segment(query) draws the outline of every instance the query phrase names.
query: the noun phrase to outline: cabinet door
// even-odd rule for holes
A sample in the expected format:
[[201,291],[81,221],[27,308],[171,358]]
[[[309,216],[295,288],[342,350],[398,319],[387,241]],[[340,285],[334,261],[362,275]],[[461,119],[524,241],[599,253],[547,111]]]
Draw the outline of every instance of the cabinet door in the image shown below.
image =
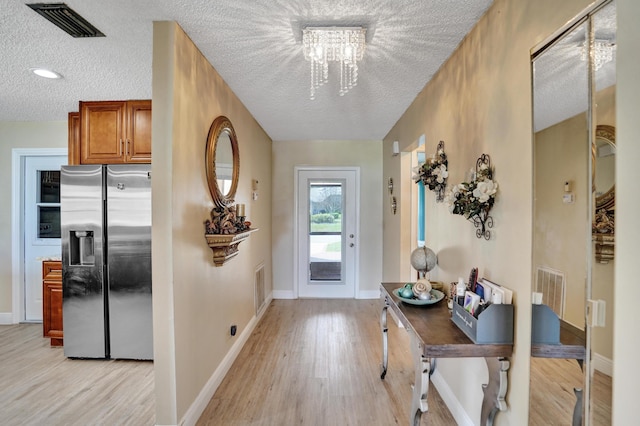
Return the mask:
[[80,131],[80,112],[70,112],[68,115],[68,165],[76,165],[80,164],[81,160]]
[[81,164],[98,164],[121,163],[125,162],[125,121],[126,101],[99,101],[97,102],[80,102],[81,152]]
[[62,305],[63,300],[62,295],[62,277],[61,262],[57,261],[43,261],[43,336],[51,339],[51,346],[61,346],[63,343],[63,328]]
[[151,128],[152,122],[151,117],[152,113],[150,100],[141,100],[139,101],[129,101],[127,108],[127,121],[126,162],[131,163],[151,163]]

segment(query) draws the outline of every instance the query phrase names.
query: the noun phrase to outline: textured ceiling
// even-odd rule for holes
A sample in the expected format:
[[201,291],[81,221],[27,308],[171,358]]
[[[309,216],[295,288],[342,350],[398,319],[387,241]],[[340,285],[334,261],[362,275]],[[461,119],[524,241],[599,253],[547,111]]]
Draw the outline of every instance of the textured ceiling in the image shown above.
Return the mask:
[[[538,131],[588,110],[589,102],[588,63],[582,59],[582,47],[588,33],[588,23],[586,22],[578,26],[555,43],[536,58],[533,65],[534,85],[534,131]],[[614,1],[594,14],[593,23],[595,39],[616,43],[616,7]],[[616,84],[616,57],[614,49],[613,61],[606,64],[595,72],[595,86],[596,92]]]
[[[173,20],[178,22],[270,136],[273,140],[344,139],[382,139],[490,5],[493,0],[302,0],[298,1],[284,0],[66,0],[67,4],[105,34],[104,38],[74,39],[31,10],[24,1],[0,0],[0,121],[66,120],[68,111],[76,111],[79,100],[151,99],[152,21]],[[343,97],[338,96],[337,69],[329,69],[329,85],[321,87],[314,101],[309,100],[309,65],[304,59],[301,48],[301,28],[309,25],[363,25],[368,29],[366,53],[360,67],[358,85]],[[33,67],[45,67],[64,75],[62,80],[43,80],[28,71]]]

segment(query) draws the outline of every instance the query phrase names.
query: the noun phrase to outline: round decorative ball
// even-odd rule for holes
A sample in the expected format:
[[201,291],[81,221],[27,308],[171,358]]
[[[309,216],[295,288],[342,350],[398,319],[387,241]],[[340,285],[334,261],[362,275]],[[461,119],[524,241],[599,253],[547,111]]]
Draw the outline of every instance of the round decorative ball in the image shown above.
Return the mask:
[[437,262],[437,256],[429,247],[423,246],[415,249],[411,254],[410,260],[412,267],[418,271],[422,271],[426,273],[431,270],[436,266]]

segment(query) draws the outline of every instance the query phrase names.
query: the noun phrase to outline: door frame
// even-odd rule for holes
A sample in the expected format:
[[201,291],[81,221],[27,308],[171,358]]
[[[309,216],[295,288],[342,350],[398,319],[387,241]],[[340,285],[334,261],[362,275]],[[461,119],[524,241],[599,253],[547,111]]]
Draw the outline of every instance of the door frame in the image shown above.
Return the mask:
[[35,156],[68,156],[68,148],[13,148],[12,153],[12,163],[11,178],[12,182],[11,207],[11,228],[12,302],[12,318],[0,318],[0,323],[11,323],[16,324],[25,320],[24,299],[24,218],[24,170],[26,157]]
[[333,172],[338,171],[351,172],[355,172],[354,209],[355,219],[354,260],[354,291],[353,298],[358,300],[360,291],[359,279],[360,249],[359,251],[360,213],[360,167],[314,166],[294,166],[294,208],[293,212],[294,222],[294,229],[293,236],[294,240],[293,285],[293,299],[299,299],[299,255],[300,251],[299,234],[299,226],[298,213],[300,205],[299,192],[299,172],[310,171],[316,172],[321,171],[329,171]]

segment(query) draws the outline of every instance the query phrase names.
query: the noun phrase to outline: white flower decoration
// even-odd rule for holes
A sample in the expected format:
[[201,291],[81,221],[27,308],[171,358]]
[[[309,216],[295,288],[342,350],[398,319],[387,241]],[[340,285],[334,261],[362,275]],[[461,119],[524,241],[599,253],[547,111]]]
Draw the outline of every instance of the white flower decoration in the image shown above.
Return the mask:
[[444,183],[444,180],[448,177],[448,173],[446,165],[442,164],[442,165],[434,170],[434,174],[436,177],[436,181],[439,183]]
[[497,191],[498,185],[497,183],[490,180],[479,181],[473,192],[473,196],[483,203],[487,202],[491,196],[495,195]]

